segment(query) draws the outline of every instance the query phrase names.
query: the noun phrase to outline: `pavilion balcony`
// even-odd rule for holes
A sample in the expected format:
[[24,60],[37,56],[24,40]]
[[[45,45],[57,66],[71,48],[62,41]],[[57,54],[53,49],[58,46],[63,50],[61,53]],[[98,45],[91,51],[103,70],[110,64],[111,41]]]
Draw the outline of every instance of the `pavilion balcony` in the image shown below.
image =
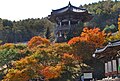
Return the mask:
[[55,30],[56,31],[68,30],[73,29],[78,27],[78,24],[74,24],[76,25],[72,25],[68,26],[70,25],[57,26]]
[[69,30],[71,28],[67,25],[63,25],[65,26],[57,26],[55,30],[56,31],[65,30]]

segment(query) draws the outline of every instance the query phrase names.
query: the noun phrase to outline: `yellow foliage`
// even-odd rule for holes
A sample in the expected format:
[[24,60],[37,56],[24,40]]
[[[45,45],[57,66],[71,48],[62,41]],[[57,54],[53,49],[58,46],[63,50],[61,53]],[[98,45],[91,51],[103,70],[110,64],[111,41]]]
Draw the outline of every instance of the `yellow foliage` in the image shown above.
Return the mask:
[[26,57],[14,62],[13,65],[14,67],[10,69],[9,70],[7,74],[4,78],[3,81],[27,81],[32,78],[36,78],[34,77],[38,76],[38,71],[44,67],[40,64],[36,62],[38,62],[39,61],[35,59],[30,56],[29,56],[27,57]]
[[[11,69],[9,69],[9,70],[5,77],[4,77],[3,81],[27,81],[33,78],[44,77],[45,81],[49,81],[47,80],[52,79],[60,78],[60,76],[64,71],[65,69],[65,72],[70,70],[69,69],[65,67],[73,67],[75,66],[75,63],[78,63],[79,57],[75,56],[74,54],[70,54],[70,53],[72,49],[72,47],[66,43],[49,45],[47,46],[43,46],[45,45],[39,46],[42,43],[39,43],[39,45],[37,45],[38,47],[35,49],[34,50],[33,54],[29,54],[29,55],[23,58],[16,61],[15,60]],[[36,48],[36,46],[35,41],[31,41],[34,43],[35,43],[35,44],[30,43],[29,44],[28,46],[31,46],[28,48],[34,47],[34,45],[35,45]],[[23,49],[18,51],[21,53],[24,53],[25,50]],[[36,40],[38,38],[33,38]],[[48,41],[47,41],[44,43],[48,43]],[[30,49],[28,50],[32,50],[34,49]],[[71,65],[72,63],[72,66]]]
[[120,33],[120,16],[119,14],[118,23],[118,29]]
[[109,41],[113,41],[120,40],[120,32],[117,32],[116,34],[106,37],[106,41],[108,42]]
[[5,43],[3,46],[3,48],[14,48],[15,46],[15,44],[11,43]]
[[10,69],[8,72],[8,73],[4,78],[2,81],[28,81],[30,78],[27,73],[24,72],[20,70],[16,69]]

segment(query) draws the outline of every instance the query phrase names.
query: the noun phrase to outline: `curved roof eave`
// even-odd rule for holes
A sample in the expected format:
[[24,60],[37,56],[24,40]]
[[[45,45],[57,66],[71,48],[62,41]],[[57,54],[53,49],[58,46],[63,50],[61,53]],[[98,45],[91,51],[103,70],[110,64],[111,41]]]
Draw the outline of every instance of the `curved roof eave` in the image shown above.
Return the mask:
[[95,54],[98,53],[96,54],[101,53],[106,50],[106,49],[111,47],[120,46],[120,41],[116,41],[118,42],[112,42],[114,43],[111,42],[103,48],[102,48],[98,50],[96,48]]
[[60,11],[54,12],[51,13],[54,15],[64,13],[68,11],[69,11],[76,13],[83,13],[87,11],[73,9],[71,10],[70,10],[67,8],[65,9]]
[[76,13],[86,12],[87,10],[83,8],[72,6],[74,5],[71,5],[70,1],[68,5],[69,6],[66,6],[62,8],[54,10],[52,10],[52,14],[57,14],[65,12],[69,10],[69,11],[78,12]]

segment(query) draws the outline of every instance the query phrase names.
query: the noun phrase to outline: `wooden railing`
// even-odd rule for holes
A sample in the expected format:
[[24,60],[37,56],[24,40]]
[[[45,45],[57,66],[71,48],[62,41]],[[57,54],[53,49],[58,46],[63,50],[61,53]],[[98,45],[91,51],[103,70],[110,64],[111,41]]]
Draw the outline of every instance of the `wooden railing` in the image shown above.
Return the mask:
[[61,26],[57,26],[55,30],[55,31],[64,30],[69,30],[70,28],[74,28],[78,27],[77,23],[76,25],[69,25],[71,26],[67,25],[64,25],[60,27]]

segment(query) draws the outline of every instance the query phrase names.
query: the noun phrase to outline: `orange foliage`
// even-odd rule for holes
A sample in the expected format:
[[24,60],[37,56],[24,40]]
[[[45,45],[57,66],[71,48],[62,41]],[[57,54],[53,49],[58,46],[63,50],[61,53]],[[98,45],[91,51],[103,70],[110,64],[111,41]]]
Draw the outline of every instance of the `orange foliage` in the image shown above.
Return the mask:
[[24,72],[17,69],[15,70],[16,69],[11,69],[7,72],[9,73],[3,78],[5,79],[1,81],[28,81],[30,77],[29,77],[27,73]]
[[83,42],[81,41],[87,42],[91,44],[93,44],[97,47],[101,46],[102,45],[103,45],[105,37],[105,33],[104,32],[100,32],[100,29],[99,28],[89,29],[86,27],[83,29],[83,31],[80,36],[81,37],[75,37],[71,39],[68,43],[68,44],[72,45],[70,44],[74,44],[78,42]]
[[14,48],[16,46],[12,43],[6,43],[2,46],[5,48]]
[[80,56],[78,56],[74,54],[64,53],[62,59],[63,57],[63,63],[66,64],[70,64],[74,61],[78,61],[77,60],[81,61],[81,60]]
[[62,70],[62,65],[59,65],[59,64],[55,66],[46,66],[42,71],[41,69],[40,74],[42,74],[45,78],[47,80],[59,77]]
[[71,39],[68,43],[69,45],[74,44],[77,42],[80,42],[81,40],[81,38],[79,37],[75,37]]
[[42,44],[50,44],[50,41],[45,38],[43,38],[39,36],[34,36],[28,43],[28,47],[31,48],[37,47],[38,46]]
[[104,32],[100,32],[100,29],[99,28],[89,29],[86,27],[83,29],[83,31],[79,37],[75,37],[71,39],[68,43],[70,46],[71,44],[73,51],[72,49],[74,55],[82,57],[82,60],[91,59],[91,57],[93,53],[95,50],[95,48],[100,47],[104,44],[105,40],[105,33]]
[[39,70],[44,68],[45,67],[37,62],[39,61],[35,59],[31,56],[28,56],[26,57],[14,62],[13,64],[13,68],[9,69],[8,73],[6,75],[2,81],[27,81],[31,79],[32,78],[36,77],[37,73]]
[[14,65],[20,68],[22,68],[22,66],[25,66],[30,64],[34,64],[38,62],[37,60],[31,57],[26,57],[24,58],[23,58],[15,62]]
[[65,53],[64,52],[63,58],[73,58],[73,54],[69,55],[71,54]]
[[99,28],[89,29],[87,28],[88,27],[84,28],[82,33],[81,36],[81,37],[83,40],[93,44],[97,47],[101,46],[102,45],[103,45],[105,38],[105,33],[104,32],[100,32],[100,29]]
[[[54,79],[61,78],[60,75],[64,76],[66,75],[62,75],[62,73],[66,73],[66,71],[74,72],[74,68],[69,69],[68,67],[74,67],[73,66],[74,65],[76,69],[76,63],[79,64],[78,60],[81,61],[79,56],[76,55],[76,57],[74,54],[70,54],[72,49],[73,48],[69,46],[71,45],[65,44],[56,44],[54,45],[43,48],[44,46],[40,48],[37,48],[34,53],[18,60],[13,62],[12,65],[13,65],[11,69],[9,69],[9,70],[5,77],[4,77],[3,81],[27,81],[34,78],[43,77],[44,81],[49,81],[50,79]],[[44,43],[43,40],[41,40],[45,38],[37,37],[33,37],[28,43],[29,48],[31,48],[35,46],[39,46],[38,45],[42,46],[44,44],[44,45],[46,44],[50,44],[50,42],[49,41],[45,39]],[[19,53],[24,54],[24,53],[26,49],[23,49],[19,50]],[[28,50],[32,50],[34,49],[30,49]],[[70,78],[72,77],[71,75]],[[43,44],[41,45],[39,44]],[[72,64],[72,66],[70,65]]]
[[19,54],[24,54],[26,51],[27,50],[19,50]]

